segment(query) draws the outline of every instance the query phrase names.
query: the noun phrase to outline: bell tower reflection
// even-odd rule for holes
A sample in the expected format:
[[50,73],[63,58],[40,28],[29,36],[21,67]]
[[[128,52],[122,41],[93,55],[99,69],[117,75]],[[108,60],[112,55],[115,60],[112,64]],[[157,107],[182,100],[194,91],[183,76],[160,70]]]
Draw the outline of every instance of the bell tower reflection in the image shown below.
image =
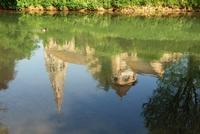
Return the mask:
[[127,60],[129,57],[128,53],[124,53],[120,54],[116,56],[112,57],[112,71],[113,83],[117,84],[118,85],[130,85],[136,81],[136,73],[128,66],[127,61]]
[[82,64],[84,62],[81,56],[78,56],[74,53],[77,51],[75,47],[75,39],[73,38],[69,41],[67,41],[62,45],[59,44],[51,38],[50,38],[47,43],[44,47],[44,55],[46,68],[48,73],[49,77],[54,93],[56,108],[58,112],[61,112],[62,105],[64,93],[64,89],[65,75],[67,71],[68,65],[68,63]]
[[131,58],[136,58],[137,56],[133,54],[123,53],[117,55],[113,57],[112,58],[112,87],[116,92],[117,95],[121,97],[125,96],[129,90],[133,85],[136,81],[137,77],[135,72],[132,70],[128,64],[128,59]]
[[45,54],[46,66],[49,76],[51,84],[52,84],[52,87],[54,91],[55,100],[57,109],[58,112],[62,111],[61,110],[61,108],[63,96],[64,85],[65,73],[67,69],[67,64],[62,61],[59,59],[50,54],[51,53],[46,52]]
[[51,55],[51,50],[56,48],[58,49],[56,44],[51,40],[50,40],[47,46],[45,46],[44,50],[44,54],[45,60],[47,71],[49,75],[49,77],[54,93],[56,108],[58,112],[61,112],[62,102],[63,100],[64,88],[65,74],[67,70],[67,65],[69,65],[62,60],[58,58],[52,54]]

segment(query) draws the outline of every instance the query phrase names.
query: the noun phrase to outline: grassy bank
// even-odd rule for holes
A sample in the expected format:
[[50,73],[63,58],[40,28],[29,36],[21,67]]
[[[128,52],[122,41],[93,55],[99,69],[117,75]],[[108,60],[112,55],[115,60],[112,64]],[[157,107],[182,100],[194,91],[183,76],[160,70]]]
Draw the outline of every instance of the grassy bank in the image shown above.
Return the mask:
[[154,7],[160,7],[179,8],[183,8],[198,9],[200,6],[200,0],[1,0],[0,3],[0,7],[6,9],[18,9],[47,10],[76,10],[83,9],[94,10],[117,9],[121,8],[140,7],[149,7],[147,6]]

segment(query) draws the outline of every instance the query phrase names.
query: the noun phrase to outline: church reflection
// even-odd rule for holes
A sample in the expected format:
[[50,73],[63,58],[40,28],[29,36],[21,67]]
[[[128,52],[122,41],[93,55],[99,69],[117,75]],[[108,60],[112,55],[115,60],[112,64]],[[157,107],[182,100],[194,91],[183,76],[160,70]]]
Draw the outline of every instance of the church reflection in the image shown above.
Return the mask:
[[[112,16],[80,15],[69,14],[69,16],[58,15],[52,16],[44,15],[4,14],[0,22],[0,92],[1,96],[0,103],[0,134],[19,133],[50,133],[83,132],[87,133],[87,128],[91,133],[102,132],[121,133],[125,131],[128,133],[139,132],[142,128],[146,133],[145,126],[149,134],[198,134],[200,131],[200,66],[198,30],[193,29],[199,26],[199,20],[195,17],[172,19],[154,18],[128,17],[123,17],[116,15]],[[92,78],[84,80],[93,84],[86,86],[88,92],[81,92],[76,98],[71,95],[75,92],[68,92],[69,97],[63,110],[64,114],[56,114],[61,112],[64,105],[66,79],[76,80],[69,77],[69,69],[74,69],[70,64],[82,65],[89,71],[81,70],[84,78],[88,78],[88,73]],[[173,26],[182,26],[171,30],[179,32],[176,38],[171,39],[172,36],[168,36],[166,25],[176,24],[178,22],[182,23]],[[151,30],[147,33],[137,26],[138,24],[145,25],[148,23],[154,25],[146,28]],[[124,24],[128,26],[117,30],[116,24]],[[160,31],[160,36],[153,37],[155,33],[163,28],[165,28],[165,32]],[[38,47],[34,45],[40,43],[44,42],[43,47],[39,47],[32,55],[32,52]],[[132,25],[135,25],[135,31],[127,32]],[[98,90],[103,90],[103,92],[97,92],[93,89],[95,83]],[[51,108],[53,99],[57,113]],[[40,75],[36,76],[31,69],[35,69]],[[41,49],[43,52],[44,59],[41,60]],[[34,81],[37,76],[41,81]],[[121,104],[121,97],[126,97]],[[49,86],[53,92],[49,94]],[[142,110],[143,119],[139,115]],[[44,74],[48,73],[48,79]],[[96,27],[96,23],[101,25]],[[107,28],[111,26],[111,30]]]
[[55,101],[58,113],[59,111],[60,113],[62,104],[64,89],[64,83],[67,73],[67,68],[69,63],[77,64],[86,65],[90,73],[99,83],[97,86],[103,87],[104,90],[108,90],[111,89],[115,90],[117,95],[121,97],[125,96],[129,90],[137,81],[137,74],[149,74],[154,75],[158,77],[162,77],[165,69],[168,64],[176,61],[180,59],[183,55],[180,53],[164,53],[160,59],[148,62],[143,60],[138,57],[136,52],[132,53],[125,52],[117,54],[107,57],[100,55],[96,52],[95,48],[93,48],[88,45],[81,47],[76,47],[75,37],[70,40],[71,41],[66,41],[63,45],[59,44],[51,38],[44,46],[44,52],[46,67],[52,87],[54,91]]

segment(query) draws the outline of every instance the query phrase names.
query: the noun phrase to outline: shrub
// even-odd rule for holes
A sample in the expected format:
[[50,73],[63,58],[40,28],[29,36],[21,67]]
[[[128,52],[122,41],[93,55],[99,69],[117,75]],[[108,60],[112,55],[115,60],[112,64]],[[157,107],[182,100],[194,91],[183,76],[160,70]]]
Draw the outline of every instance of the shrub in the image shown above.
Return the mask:
[[101,7],[107,8],[116,7],[118,8],[123,7],[132,6],[134,5],[139,6],[143,5],[160,6],[170,6],[189,7],[194,7],[199,8],[200,6],[200,0],[0,0],[0,7],[3,8],[18,8],[16,9],[25,8],[31,6],[41,6],[46,7],[53,6],[58,8],[59,9],[63,9],[61,8],[67,7],[71,9],[79,9],[84,8],[93,9]]

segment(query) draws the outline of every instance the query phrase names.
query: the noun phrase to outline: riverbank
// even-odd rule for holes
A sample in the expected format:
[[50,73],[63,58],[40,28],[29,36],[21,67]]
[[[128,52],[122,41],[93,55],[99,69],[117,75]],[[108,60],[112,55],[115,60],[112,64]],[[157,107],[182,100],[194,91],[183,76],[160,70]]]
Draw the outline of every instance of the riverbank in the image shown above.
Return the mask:
[[36,7],[34,6],[30,6],[30,7],[18,9],[5,9],[1,8],[0,10],[4,10],[14,12],[20,12],[33,13],[37,13],[41,14],[45,13],[50,14],[54,14],[62,12],[65,13],[71,12],[86,13],[94,12],[100,14],[108,13],[111,14],[120,14],[136,16],[154,16],[167,15],[171,15],[190,14],[200,14],[200,8],[196,8],[186,7],[188,8],[172,7],[154,6],[137,6],[118,8],[103,8],[89,9],[85,8],[77,9],[71,9],[66,7],[61,9],[52,6],[45,8],[44,8],[41,6]]
[[107,12],[116,12],[126,14],[131,14],[136,13],[142,14],[146,13],[150,14],[159,13],[169,13],[180,12],[178,13],[187,12],[199,12],[200,10],[200,1],[198,0],[30,0],[1,0],[0,3],[0,7],[4,8],[5,9],[12,9],[31,12],[32,11],[36,12],[43,11],[73,11],[86,12],[90,11]]
[[114,13],[131,14],[129,15],[136,14],[146,15],[167,14],[195,12],[200,12],[200,1],[198,0],[30,0],[1,0],[0,2],[0,6],[4,9],[11,9],[20,11],[31,12],[53,12],[62,11],[66,12],[70,11],[87,12],[103,12]]

